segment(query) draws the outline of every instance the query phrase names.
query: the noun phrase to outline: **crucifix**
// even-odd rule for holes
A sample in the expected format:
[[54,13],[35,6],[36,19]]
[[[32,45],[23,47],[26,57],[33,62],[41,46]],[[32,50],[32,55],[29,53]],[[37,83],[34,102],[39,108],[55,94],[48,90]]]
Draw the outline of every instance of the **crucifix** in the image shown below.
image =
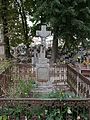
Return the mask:
[[41,37],[41,44],[42,46],[40,52],[43,53],[44,53],[42,57],[46,58],[45,57],[45,53],[46,45],[46,39],[50,34],[51,36],[51,31],[46,31],[46,25],[42,25],[41,27],[41,31],[37,30],[36,33],[37,36]]

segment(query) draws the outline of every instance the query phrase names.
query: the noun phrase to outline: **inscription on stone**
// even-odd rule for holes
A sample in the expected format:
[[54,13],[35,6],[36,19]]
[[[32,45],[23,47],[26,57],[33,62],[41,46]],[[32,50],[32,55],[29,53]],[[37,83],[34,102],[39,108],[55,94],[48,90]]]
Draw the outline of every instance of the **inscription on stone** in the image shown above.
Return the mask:
[[37,80],[40,81],[38,80],[43,80],[44,83],[44,79],[46,81],[47,80],[48,82],[49,78],[49,69],[46,67],[39,67],[37,70]]

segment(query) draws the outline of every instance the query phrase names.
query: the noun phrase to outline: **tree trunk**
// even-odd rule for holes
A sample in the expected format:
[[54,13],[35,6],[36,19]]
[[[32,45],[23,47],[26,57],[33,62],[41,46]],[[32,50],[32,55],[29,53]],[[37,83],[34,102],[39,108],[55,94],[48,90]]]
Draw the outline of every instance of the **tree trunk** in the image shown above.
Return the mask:
[[55,28],[54,31],[53,43],[52,48],[52,60],[55,64],[58,54],[58,28]]
[[8,24],[7,20],[8,8],[8,0],[2,0],[2,15],[3,29],[4,40],[5,46],[5,53],[6,59],[11,58],[10,49],[9,41],[8,32]]
[[27,20],[24,7],[23,2],[24,1],[20,0],[21,2],[22,14],[23,19],[24,23],[25,33],[24,37],[25,35],[25,43],[28,49],[29,46],[29,43],[28,38],[29,40],[28,33],[28,29]]
[[16,0],[17,6],[18,4],[19,12],[19,13],[21,16],[22,23],[24,35],[25,41],[24,43],[27,47],[27,56],[29,53],[28,54],[29,43],[29,38],[28,33],[29,33],[28,29],[27,20],[25,12],[24,5],[22,0],[20,0],[20,4],[18,1],[19,0]]

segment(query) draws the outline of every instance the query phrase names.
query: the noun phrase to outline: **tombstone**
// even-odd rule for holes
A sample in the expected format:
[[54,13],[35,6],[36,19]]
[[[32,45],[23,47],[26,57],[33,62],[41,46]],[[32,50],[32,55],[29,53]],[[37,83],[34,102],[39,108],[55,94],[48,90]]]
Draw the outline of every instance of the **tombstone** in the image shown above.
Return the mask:
[[1,24],[0,27],[0,60],[5,59],[5,46],[3,34],[3,30]]
[[40,37],[41,37],[41,43],[40,54],[40,58],[38,59],[38,63],[36,65],[36,69],[37,81],[40,81],[45,82],[49,80],[49,61],[46,57],[45,59],[46,47],[46,42],[45,44],[46,40],[45,42],[46,37],[47,37],[52,33],[50,31],[46,31],[46,25],[42,25],[41,27],[41,31],[36,31],[36,35]]

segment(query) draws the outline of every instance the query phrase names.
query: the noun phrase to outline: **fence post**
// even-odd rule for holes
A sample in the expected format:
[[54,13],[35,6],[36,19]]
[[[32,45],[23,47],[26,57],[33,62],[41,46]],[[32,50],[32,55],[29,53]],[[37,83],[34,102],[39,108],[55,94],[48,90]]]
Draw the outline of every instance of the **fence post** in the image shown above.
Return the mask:
[[79,78],[79,74],[77,72],[77,91],[76,89],[77,94],[76,92],[78,98],[78,91],[79,93],[78,86],[79,88],[78,84]]
[[66,78],[66,82],[67,84],[68,74],[68,64],[66,64],[66,76],[65,74]]

